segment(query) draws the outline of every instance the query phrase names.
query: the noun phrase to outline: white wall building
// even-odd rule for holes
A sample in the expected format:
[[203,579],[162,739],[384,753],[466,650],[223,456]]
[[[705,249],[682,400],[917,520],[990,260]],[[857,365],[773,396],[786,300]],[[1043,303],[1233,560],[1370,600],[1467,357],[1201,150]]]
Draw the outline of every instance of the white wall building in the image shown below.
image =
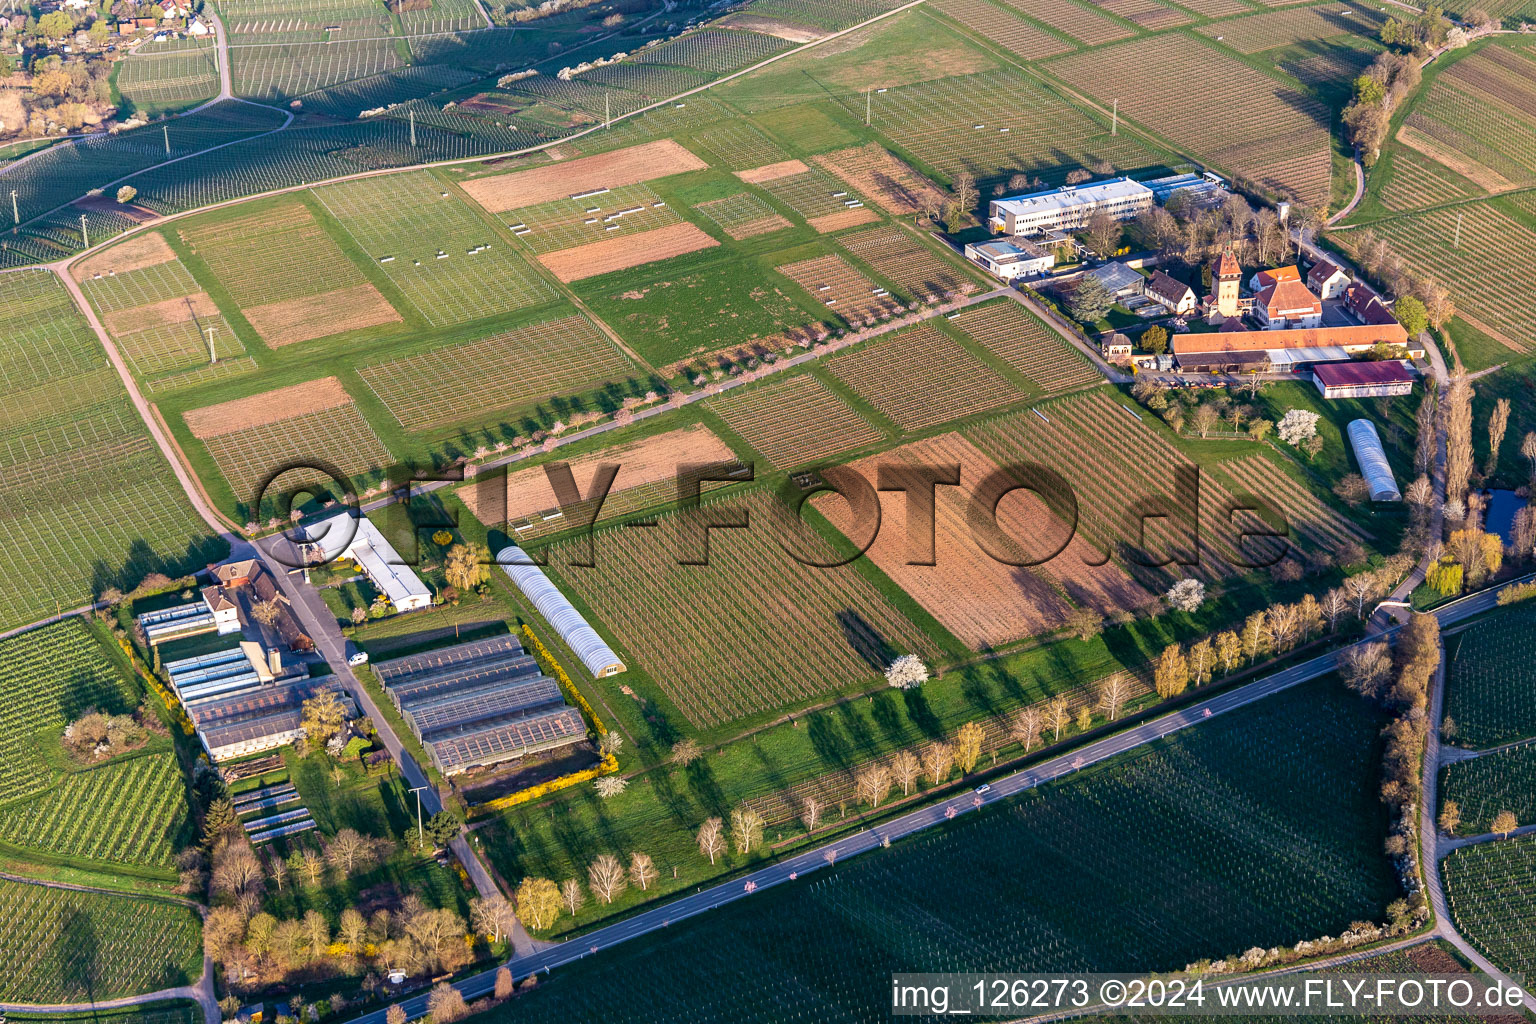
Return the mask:
[[966,258],[978,264],[990,273],[1004,281],[1043,274],[1054,266],[1056,258],[1053,254],[1039,246],[1021,239],[1017,242],[1006,239],[997,239],[991,241],[967,244],[963,250]]
[[354,519],[344,511],[305,527],[306,546],[317,563],[346,557],[357,562],[369,579],[400,612],[429,607],[432,602],[431,591],[402,560],[387,538],[365,516]]
[[1154,191],[1129,178],[1120,178],[991,201],[989,208],[989,225],[995,233],[1032,236],[1053,230],[1081,228],[1097,212],[1102,210],[1121,220],[1131,220],[1154,205]]

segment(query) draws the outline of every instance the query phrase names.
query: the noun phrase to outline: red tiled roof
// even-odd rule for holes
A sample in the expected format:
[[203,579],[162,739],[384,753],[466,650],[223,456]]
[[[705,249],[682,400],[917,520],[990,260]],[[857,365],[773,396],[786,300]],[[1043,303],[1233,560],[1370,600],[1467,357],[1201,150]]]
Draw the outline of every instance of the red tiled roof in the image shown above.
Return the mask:
[[1218,279],[1241,276],[1241,267],[1231,249],[1227,248],[1223,250],[1215,265],[1213,272],[1213,278]]
[[1389,345],[1407,345],[1407,334],[1399,324],[1389,325],[1365,325],[1253,331],[1240,333],[1192,334],[1175,335],[1172,348],[1174,354],[1263,349],[1287,349],[1339,347],[1365,349],[1379,342]]
[[1414,373],[1400,360],[1383,360],[1379,361],[1361,361],[1326,363],[1315,365],[1313,371],[1320,383],[1328,387],[1353,386],[1376,384],[1411,383],[1416,379]]
[[1282,317],[1286,314],[1297,311],[1305,311],[1314,314],[1321,314],[1321,303],[1298,278],[1283,278],[1263,289],[1256,298],[1255,304],[1265,309],[1271,318]]
[[1326,260],[1321,260],[1313,266],[1308,276],[1308,283],[1315,288],[1320,288],[1322,284],[1337,274],[1342,272],[1340,268]]
[[1286,267],[1276,268],[1260,271],[1257,275],[1257,282],[1261,290],[1273,285],[1287,281],[1294,281],[1299,282],[1301,279],[1298,267],[1293,265]]

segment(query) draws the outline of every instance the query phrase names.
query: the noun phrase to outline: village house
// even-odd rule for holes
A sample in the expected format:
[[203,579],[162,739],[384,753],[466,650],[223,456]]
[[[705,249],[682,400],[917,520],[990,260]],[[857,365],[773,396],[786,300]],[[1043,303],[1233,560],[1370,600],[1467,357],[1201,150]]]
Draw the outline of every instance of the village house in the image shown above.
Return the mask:
[[1193,312],[1197,306],[1197,298],[1194,291],[1186,284],[1159,270],[1154,272],[1145,285],[1144,294],[1160,303],[1175,314],[1181,315]]
[[[1322,321],[1322,302],[1298,279],[1285,276],[1262,288],[1255,297],[1253,311],[1256,320],[1268,330],[1321,327]],[[1296,268],[1285,268],[1293,272]]]
[[1331,300],[1339,297],[1351,283],[1351,279],[1347,273],[1329,261],[1323,260],[1313,266],[1307,277],[1307,284],[1310,290],[1322,300]]

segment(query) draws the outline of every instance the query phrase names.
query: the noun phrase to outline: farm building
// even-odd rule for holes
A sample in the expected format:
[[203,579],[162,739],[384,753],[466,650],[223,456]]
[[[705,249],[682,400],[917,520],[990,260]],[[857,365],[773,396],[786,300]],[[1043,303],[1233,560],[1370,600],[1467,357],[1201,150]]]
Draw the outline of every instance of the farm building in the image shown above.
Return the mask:
[[995,233],[1032,236],[1053,230],[1082,228],[1095,213],[1102,210],[1121,220],[1131,220],[1154,205],[1153,190],[1129,178],[1120,178],[994,200],[989,205],[988,224]]
[[219,628],[214,615],[206,605],[193,602],[136,615],[136,622],[150,645],[209,632]]
[[1307,278],[1307,284],[1310,290],[1325,301],[1339,297],[1352,282],[1350,276],[1340,268],[1326,260],[1321,260],[1310,269]]
[[1119,332],[1112,332],[1101,336],[1099,346],[1101,355],[1108,361],[1115,362],[1129,361],[1133,351],[1133,346],[1129,336]]
[[1186,284],[1173,278],[1162,271],[1158,269],[1146,283],[1144,293],[1166,307],[1175,314],[1186,314],[1193,311],[1197,305],[1197,299],[1193,290]]
[[507,634],[380,663],[374,668],[391,698],[440,771],[449,775],[580,742],[588,735],[579,711],[566,704],[558,682],[543,674],[535,659],[527,654],[514,636]]
[[627,667],[596,631],[521,548],[509,545],[497,554],[496,561],[545,619],[560,633],[561,637],[594,677],[600,678],[623,673]]
[[[1297,278],[1286,277],[1266,285],[1258,292],[1253,305],[1254,317],[1268,330],[1320,327],[1322,323],[1322,308],[1320,300]],[[1286,268],[1293,272],[1296,268]]]
[[1343,362],[1318,364],[1313,368],[1314,382],[1325,399],[1380,397],[1411,394],[1415,380],[1415,373],[1407,364],[1397,359],[1371,362]]
[[1348,425],[1347,432],[1362,474],[1368,484],[1372,501],[1400,501],[1402,496],[1397,486],[1377,430],[1371,421],[1357,418]]
[[397,610],[403,612],[429,607],[432,602],[431,591],[402,560],[390,542],[366,516],[352,518],[349,512],[344,511],[304,527],[304,554],[312,564],[321,564],[342,558],[354,560],[374,586],[384,594]]
[[1141,183],[1152,191],[1155,203],[1166,204],[1175,194],[1180,194],[1201,207],[1220,204],[1227,194],[1225,184],[1221,178],[1209,172],[1203,173],[1190,172],[1183,174],[1148,180]]
[[303,703],[323,691],[336,692],[349,718],[357,716],[357,707],[341,684],[333,678],[311,679],[306,674],[186,703],[185,707],[210,758],[215,761],[229,760],[292,743],[304,735],[302,725]]
[[1262,352],[1281,372],[1293,372],[1309,368],[1317,363],[1342,361],[1370,350],[1379,344],[1406,348],[1409,357],[1422,358],[1424,348],[1416,341],[1410,342],[1401,326],[1394,321],[1391,326],[1358,325],[1354,326],[1258,331],[1222,331],[1214,333],[1176,335],[1172,343],[1172,350],[1182,371],[1205,371],[1210,366],[1232,361],[1233,354],[1241,352]]
[[1386,304],[1377,293],[1362,282],[1357,282],[1344,288],[1344,305],[1347,311],[1363,324],[1376,326],[1395,325],[1397,321]]
[[1014,239],[1000,239],[979,243],[968,243],[964,249],[965,256],[1002,280],[1011,281],[1021,277],[1033,276],[1045,273],[1055,264],[1055,256],[1044,248],[1022,238]]
[[1090,278],[1098,280],[1117,300],[1143,294],[1147,281],[1142,275],[1123,263],[1111,262],[1089,270],[1083,275],[1082,280]]

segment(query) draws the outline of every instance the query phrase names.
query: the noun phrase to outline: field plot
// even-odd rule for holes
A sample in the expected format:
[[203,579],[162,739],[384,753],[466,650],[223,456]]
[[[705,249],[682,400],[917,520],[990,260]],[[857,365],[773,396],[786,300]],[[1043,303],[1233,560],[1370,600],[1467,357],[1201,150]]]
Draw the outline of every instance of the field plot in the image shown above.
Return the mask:
[[536,253],[540,255],[608,239],[629,236],[680,223],[682,219],[646,185],[620,186],[598,195],[580,199],[567,198],[518,209],[507,214],[510,228],[519,239]]
[[312,113],[323,113],[345,118],[356,118],[360,112],[429,95],[440,90],[454,88],[474,80],[478,75],[461,68],[432,64],[422,65],[418,64],[393,69],[361,79],[355,79],[306,94],[303,99],[303,110]]
[[893,281],[909,295],[920,300],[931,301],[975,292],[979,288],[968,276],[940,257],[910,233],[892,225],[839,236],[837,243],[871,266],[884,277]]
[[[1517,352],[1528,350],[1536,333],[1536,307],[1530,302],[1528,269],[1536,263],[1536,233],[1492,203],[1478,202],[1405,215],[1376,223],[1371,230],[1387,241],[1393,252],[1452,289],[1457,301],[1457,316]],[[1338,237],[1349,245],[1359,233],[1347,232]],[[1451,247],[1460,218],[1460,248]]]
[[508,414],[551,398],[573,396],[635,374],[634,365],[587,318],[577,315],[535,324],[476,341],[466,342],[359,368],[358,373],[406,430],[418,431],[455,422],[481,420],[494,413]]
[[323,43],[335,41],[388,36],[391,30],[387,11],[383,4],[370,0],[220,0],[219,10],[236,42],[312,41]]
[[1316,42],[1299,46],[1297,56],[1280,59],[1278,66],[1308,86],[1337,86],[1351,81],[1366,69],[1382,49],[1379,45],[1354,36],[1335,37],[1332,42]]
[[[960,487],[938,487],[933,565],[911,565],[905,495],[894,491],[881,493],[880,533],[865,555],[973,651],[998,646],[1059,628],[1074,603],[1106,615],[1135,611],[1156,599],[1113,563],[1090,566],[1087,546],[1068,542],[1068,527],[1037,494],[1021,490],[1011,495],[998,507],[998,523],[1004,535],[1016,541],[1028,560],[1040,560],[1061,544],[1065,550],[1037,567],[1022,568],[999,561],[976,544],[968,519],[968,497],[976,486],[1000,467],[957,433],[949,433],[885,452],[853,464],[874,484],[878,469],[905,461],[913,465],[960,465]],[[846,532],[850,509],[845,501],[829,496],[813,500],[837,527]]]
[[362,38],[349,40],[306,42],[236,43],[229,48],[234,95],[269,102],[284,102],[312,91],[354,80],[382,74],[405,65],[394,41],[388,38]]
[[804,374],[786,380],[773,382],[760,387],[730,392],[708,405],[723,420],[776,468],[792,469],[880,440],[883,435],[818,378]]
[[1489,833],[1496,815],[1503,811],[1511,811],[1522,825],[1536,822],[1536,743],[1526,743],[1519,746],[1493,752],[1471,760],[1454,762],[1446,766],[1441,792],[1442,800],[1454,800],[1461,808],[1461,824],[1456,831],[1463,836]]
[[1493,192],[1536,182],[1536,55],[1523,49],[1494,44],[1461,59],[1440,73],[1417,102],[1398,137],[1402,142],[1443,163]]
[[486,22],[474,0],[430,0],[428,4],[412,3],[399,4],[400,21],[406,34],[412,36],[447,33],[480,29],[486,27]]
[[1368,546],[1373,536],[1330,508],[1318,497],[1283,471],[1268,456],[1252,455],[1240,459],[1224,461],[1220,467],[1236,484],[1233,493],[1246,493],[1260,500],[1283,517],[1288,526],[1290,539],[1309,551],[1330,551],[1353,542]]
[[96,1009],[74,1013],[37,1014],[8,1012],[9,1021],[28,1024],[200,1024],[202,1010],[192,1001],[156,1003],[146,1006],[115,1010]]
[[[882,133],[935,168],[950,174],[968,170],[984,177],[1006,170],[1037,173],[1051,183],[1060,183],[1071,170],[1084,166],[1106,167],[1106,172],[1160,165],[1160,161],[1127,135],[1111,136],[1107,127],[1030,80],[1013,72],[997,71],[942,79],[890,89],[872,100],[872,124]],[[863,96],[844,98],[846,109],[863,119]],[[1095,16],[1067,0],[1050,0],[1073,7],[1076,15]]]
[[1151,30],[1158,30],[1186,24],[1192,19],[1189,15],[1172,7],[1166,6],[1154,0],[1094,0],[1100,8],[1132,21],[1144,28]]
[[714,155],[718,163],[733,170],[743,170],[779,162],[787,159],[787,153],[747,120],[731,120],[697,132],[695,140]]
[[1448,677],[1446,713],[1457,722],[1456,745],[1474,749],[1484,749],[1536,735],[1536,670],[1525,656],[1531,629],[1536,628],[1536,609],[1515,606],[1471,627],[1447,643]]
[[471,198],[491,212],[499,213],[560,199],[581,198],[583,193],[597,194],[604,190],[637,184],[679,173],[707,168],[706,163],[672,140],[663,140],[620,150],[500,175],[493,175],[465,181],[461,186]]
[[829,308],[829,312],[839,317],[851,326],[866,326],[901,311],[901,303],[839,257],[828,254],[775,268]]
[[889,213],[899,215],[918,212],[928,200],[943,197],[938,189],[919,173],[876,143],[840,150],[813,157],[816,163],[849,183]]
[[121,759],[92,769],[67,775],[51,792],[0,810],[0,842],[38,849],[66,857],[169,868],[177,851],[188,841],[189,813],[181,770],[172,752]]
[[1017,401],[1023,397],[1009,382],[929,324],[921,324],[827,361],[826,368],[906,432],[923,429]]
[[[754,529],[714,532],[707,567],[678,565],[678,516],[663,516],[654,530],[608,529],[595,536],[595,569],[570,569],[561,575],[625,649],[647,672],[694,726],[708,727],[815,698],[877,674],[895,653],[912,651],[932,658],[930,642],[853,567],[808,570],[783,550],[771,524],[788,512],[769,494],[760,492],[727,501],[728,505],[749,510]],[[687,609],[687,613],[669,617],[665,630],[657,629],[656,608]],[[829,546],[819,556],[831,560]]]
[[1331,6],[1274,11],[1203,26],[1196,30],[1213,39],[1219,36],[1224,44],[1245,55],[1306,41],[1327,39],[1342,35],[1375,36],[1380,21],[1361,9]]
[[719,199],[698,204],[695,208],[715,223],[732,239],[739,240],[792,227],[791,223],[755,194],[743,192]]
[[708,84],[714,76],[700,73],[676,66],[621,61],[585,72],[580,76],[591,82],[634,92],[651,101],[658,101],[684,93]]
[[1407,211],[1479,197],[1484,194],[1482,189],[1439,164],[1406,148],[1399,148],[1392,156],[1389,180],[1380,188],[1378,197],[1383,206],[1394,211]]
[[1093,46],[1134,35],[1136,31],[1115,20],[1069,0],[1004,0],[1012,7],[1060,32]]
[[266,344],[276,347],[381,324],[402,322],[400,316],[336,245],[301,202],[290,201],[258,213],[208,221],[198,227],[182,229],[179,234],[211,268]]
[[66,890],[0,879],[0,1000],[33,1003],[66,1003],[110,999],[194,983],[202,971],[201,919],[193,909],[157,900]]
[[1031,23],[1008,14],[986,0],[940,0],[934,8],[990,41],[1006,48],[1026,60],[1033,60],[1068,52],[1073,49],[1072,45]]
[[[600,1017],[615,1024],[663,1024],[675,1019],[675,1005],[696,1005],[746,973],[762,980],[695,1013],[696,1020],[871,1022],[890,1018],[892,971],[1177,971],[1189,962],[1256,945],[1266,948],[1342,932],[1353,918],[1376,920],[1399,891],[1378,848],[1381,832],[1375,735],[1381,721],[1330,680],[1239,710],[939,829],[759,893],[653,933],[642,947],[624,943],[568,966],[519,999],[519,1024],[547,1024]],[[1147,865],[1165,867],[1159,884],[1147,883]]]
[[492,229],[426,171],[339,183],[313,192],[433,326],[461,323],[549,301],[555,293]]
[[216,51],[212,40],[189,39],[144,42],[117,65],[116,85],[120,93],[138,107],[167,108],[200,102],[215,95],[219,88]]
[[[677,479],[683,463],[735,462],[731,449],[706,427],[695,425],[652,436],[567,460],[580,494],[589,495],[600,464],[611,463],[620,467],[598,512],[599,521],[615,519],[648,508],[674,504],[677,498]],[[573,522],[591,516],[591,503],[583,501],[571,517],[563,510],[543,465],[486,478],[458,491],[472,513],[489,527],[506,526],[519,543],[573,527]]]
[[790,22],[835,31],[848,27],[900,6],[899,0],[763,0],[753,4],[750,9],[753,15],[784,20]]
[[99,312],[105,326],[139,377],[158,378],[210,364],[210,344],[219,360],[244,356],[244,348],[209,296],[197,284],[159,233],[147,232],[77,264],[72,271]]
[[[1330,177],[1329,111],[1320,102],[1288,91],[1279,82],[1193,38],[1179,34],[1166,34],[1050,61],[1049,72],[1106,104],[1118,95],[1121,115],[1129,117],[1211,162],[1305,203],[1322,203],[1328,198]],[[1207,83],[1222,100],[1220,116],[1178,99],[1182,90],[1204,88]]]
[[70,619],[0,641],[0,674],[8,697],[0,706],[0,803],[42,791],[51,782],[52,772],[38,752],[42,734],[57,730],[92,706],[111,713],[129,711],[135,702],[132,690],[81,621]]
[[631,63],[676,65],[705,73],[712,77],[727,74],[752,65],[791,46],[787,40],[753,32],[724,31],[712,28],[703,28],[641,50],[626,59]]
[[[862,197],[821,170],[800,164],[803,169],[795,172],[767,177],[749,171],[741,175],[743,179],[756,184],[768,191],[779,201],[806,220],[813,229],[825,233],[878,219],[878,213],[863,205]],[[788,164],[799,164],[798,160]]]
[[258,485],[277,469],[294,461],[322,459],[353,478],[354,486],[371,471],[387,466],[390,455],[335,377],[327,377],[187,412],[183,417],[189,429],[206,447],[239,501],[246,502],[255,495]]
[[691,223],[679,219],[677,223],[636,234],[611,238],[539,256],[540,262],[561,281],[566,283],[634,267],[717,246],[719,242]]
[[1221,18],[1250,12],[1252,8],[1241,0],[1184,0],[1179,5],[1209,18]]
[[85,603],[106,586],[130,588],[152,570],[178,576],[188,565],[203,565],[223,546],[208,536],[102,352],[101,345],[61,282],[49,271],[21,271],[0,275],[0,421],[0,587],[0,628],[21,625]]
[[[1225,512],[1232,498],[1207,474],[1200,480],[1198,553],[1190,547],[1195,513],[1177,494],[1177,472],[1196,468],[1184,455],[1099,390],[1049,401],[1027,411],[995,419],[966,432],[978,447],[1001,463],[1037,462],[1058,473],[1073,490],[1078,506],[1078,539],[1092,546],[1091,562],[1113,557],[1120,562],[1147,565],[1169,559],[1200,560],[1198,565],[1178,565],[1158,574],[1221,576],[1233,573],[1235,539]],[[1138,509],[1151,501],[1167,519],[1145,521],[1145,533]],[[1248,545],[1249,558],[1264,553],[1254,544]]]
[[1536,974],[1536,835],[1455,849],[1443,863],[1447,899],[1458,930],[1495,965],[1518,977]]
[[1003,361],[1039,386],[1048,394],[1074,389],[1096,383],[1101,379],[1096,369],[1090,364],[1058,334],[1016,302],[1005,300],[966,308],[952,316],[950,322],[972,337]]

